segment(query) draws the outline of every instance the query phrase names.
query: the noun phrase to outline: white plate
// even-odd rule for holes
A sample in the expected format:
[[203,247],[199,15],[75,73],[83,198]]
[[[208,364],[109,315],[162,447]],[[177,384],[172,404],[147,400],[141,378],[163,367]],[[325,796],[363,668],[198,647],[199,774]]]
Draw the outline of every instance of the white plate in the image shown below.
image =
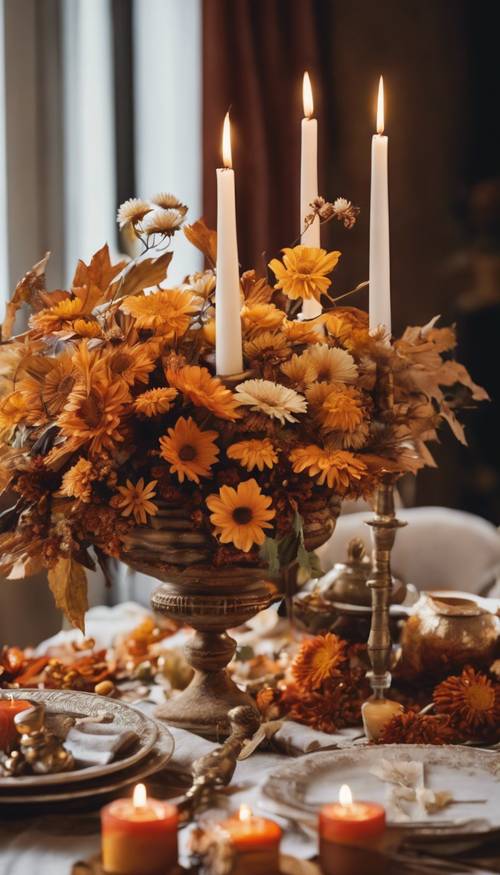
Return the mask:
[[166,727],[156,722],[157,738],[152,748],[146,757],[121,774],[114,774],[106,775],[84,786],[78,785],[61,784],[59,788],[40,788],[40,792],[34,792],[33,788],[26,788],[26,792],[16,794],[0,795],[0,805],[16,806],[30,805],[42,803],[55,803],[66,802],[111,794],[117,791],[144,780],[165,767],[173,754],[175,743],[174,738]]
[[484,803],[454,804],[437,813],[426,818],[420,834],[429,835],[455,834],[459,831],[476,834],[500,828],[500,757],[497,753],[459,746],[403,745],[378,745],[374,746],[360,746],[347,750],[314,753],[289,762],[269,775],[263,787],[263,794],[274,800],[304,811],[315,812],[325,803],[336,801],[341,784],[349,784],[355,799],[386,804],[389,785],[370,774],[370,768],[382,759],[411,761],[416,760],[424,762],[425,785],[431,789],[451,791],[456,799],[485,799]]
[[158,730],[156,722],[131,706],[116,700],[89,693],[64,690],[21,689],[8,691],[4,694],[17,699],[24,699],[45,704],[47,713],[77,717],[97,716],[99,712],[105,711],[112,720],[113,725],[134,731],[139,736],[133,747],[107,765],[96,765],[78,769],[65,773],[42,775],[28,775],[8,778],[0,777],[0,792],[9,790],[15,793],[27,787],[35,787],[92,780],[130,767],[148,755],[156,741]]

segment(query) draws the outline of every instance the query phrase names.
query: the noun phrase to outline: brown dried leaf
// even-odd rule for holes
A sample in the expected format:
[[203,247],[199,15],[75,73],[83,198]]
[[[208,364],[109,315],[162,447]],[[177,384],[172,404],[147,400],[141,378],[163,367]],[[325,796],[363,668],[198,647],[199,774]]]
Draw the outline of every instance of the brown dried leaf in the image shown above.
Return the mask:
[[95,283],[81,287],[77,287],[73,288],[74,295],[82,301],[82,314],[89,315],[99,303],[102,303],[105,299],[100,288]]
[[103,293],[107,290],[115,276],[123,269],[127,262],[123,261],[113,265],[110,259],[108,244],[106,244],[93,255],[88,266],[81,259],[78,262],[72,284],[73,287],[81,287],[94,285]]
[[217,231],[209,229],[204,220],[201,218],[191,225],[185,225],[183,228],[184,233],[189,242],[202,252],[209,262],[211,267],[215,267],[216,263]]
[[48,573],[49,586],[53,594],[57,608],[62,610],[72,625],[84,632],[85,628],[85,613],[88,609],[87,592],[87,580],[85,572],[82,566],[70,557],[61,557],[54,568],[50,569]]
[[125,296],[137,294],[145,289],[158,285],[165,279],[168,267],[173,256],[173,252],[165,252],[155,257],[148,256],[127,264],[109,288],[107,299],[110,300],[116,297],[117,300]]
[[452,360],[444,361],[438,373],[439,384],[443,386],[451,386],[456,383],[460,383],[469,389],[474,400],[481,401],[489,400],[489,396],[485,389],[474,383],[465,367],[461,364]]
[[257,278],[255,270],[248,270],[243,273],[241,277],[241,284],[246,303],[251,304],[269,303],[273,295],[273,288],[268,284],[266,278]]
[[7,304],[6,309],[6,316],[1,331],[2,340],[8,340],[11,336],[17,312],[24,302],[30,304],[35,293],[45,289],[45,271],[50,255],[48,251],[46,255],[27,272],[17,285],[12,298]]
[[441,404],[440,409],[441,416],[445,419],[457,440],[463,445],[467,447],[467,441],[465,436],[465,432],[463,427],[447,404],[443,401]]

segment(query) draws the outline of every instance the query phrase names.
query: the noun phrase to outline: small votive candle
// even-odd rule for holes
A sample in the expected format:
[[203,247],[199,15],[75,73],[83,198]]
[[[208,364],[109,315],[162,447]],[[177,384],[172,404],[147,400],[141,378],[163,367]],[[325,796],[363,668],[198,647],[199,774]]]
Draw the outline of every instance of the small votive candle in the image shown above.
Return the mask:
[[325,805],[321,808],[319,816],[319,836],[320,864],[325,875],[385,875],[386,861],[380,852],[382,839],[385,831],[385,811],[383,807],[374,803],[358,801],[353,802],[350,788],[343,784],[339,793],[339,802]]
[[118,799],[103,808],[101,812],[102,838],[102,865],[105,872],[111,875],[166,875],[177,866],[178,854],[177,844],[178,812],[175,805],[147,797],[145,785],[139,783],[134,790],[133,798]]
[[17,714],[33,706],[31,701],[20,699],[16,699],[12,696],[8,696],[0,699],[0,751],[7,752],[11,747],[15,746],[16,742],[19,738],[14,719]]
[[226,833],[231,843],[234,853],[232,875],[278,875],[280,870],[279,861],[279,855],[282,830],[274,821],[254,815],[248,806],[242,804],[238,814],[219,823],[218,828]]

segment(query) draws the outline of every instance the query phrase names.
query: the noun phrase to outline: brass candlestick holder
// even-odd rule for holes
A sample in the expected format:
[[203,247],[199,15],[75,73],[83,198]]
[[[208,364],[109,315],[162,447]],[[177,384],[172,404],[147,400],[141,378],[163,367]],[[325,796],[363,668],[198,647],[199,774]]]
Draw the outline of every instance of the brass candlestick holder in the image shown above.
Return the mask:
[[[372,572],[367,584],[371,592],[371,625],[367,648],[372,670],[367,674],[374,694],[361,706],[365,733],[370,740],[377,740],[384,726],[394,715],[402,710],[400,703],[386,699],[385,694],[391,683],[391,675],[390,671],[392,648],[389,624],[389,607],[393,584],[391,569],[391,552],[394,545],[397,530],[407,524],[396,518],[394,499],[394,488],[399,475],[387,472],[383,476],[375,494],[374,518],[366,522],[372,529]],[[383,364],[378,367],[377,382],[379,395],[378,414],[382,421],[389,421],[392,415],[393,403],[393,377],[390,368]]]

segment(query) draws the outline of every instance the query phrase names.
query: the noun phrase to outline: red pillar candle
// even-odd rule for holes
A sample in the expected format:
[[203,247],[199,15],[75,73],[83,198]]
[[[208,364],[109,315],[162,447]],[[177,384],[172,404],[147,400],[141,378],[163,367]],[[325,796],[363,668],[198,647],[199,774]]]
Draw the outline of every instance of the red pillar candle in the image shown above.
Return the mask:
[[102,836],[102,863],[104,871],[112,875],[167,875],[177,864],[178,857],[177,844],[178,812],[174,805],[147,797],[144,785],[140,784],[135,787],[133,799],[118,799],[103,808],[101,812]]
[[19,737],[14,721],[15,716],[19,713],[33,706],[30,701],[21,699],[15,699],[11,696],[0,699],[0,751],[8,751],[11,747],[15,745]]
[[339,791],[339,802],[325,805],[321,808],[319,818],[320,864],[325,875],[360,875],[377,875],[385,872],[385,860],[380,852],[382,839],[385,831],[385,809],[376,803],[353,801],[350,788],[344,784]]
[[226,833],[230,841],[234,854],[234,859],[232,875],[279,875],[279,852],[282,833],[280,828],[274,821],[254,815],[248,806],[242,804],[238,814],[219,823],[218,828]]

